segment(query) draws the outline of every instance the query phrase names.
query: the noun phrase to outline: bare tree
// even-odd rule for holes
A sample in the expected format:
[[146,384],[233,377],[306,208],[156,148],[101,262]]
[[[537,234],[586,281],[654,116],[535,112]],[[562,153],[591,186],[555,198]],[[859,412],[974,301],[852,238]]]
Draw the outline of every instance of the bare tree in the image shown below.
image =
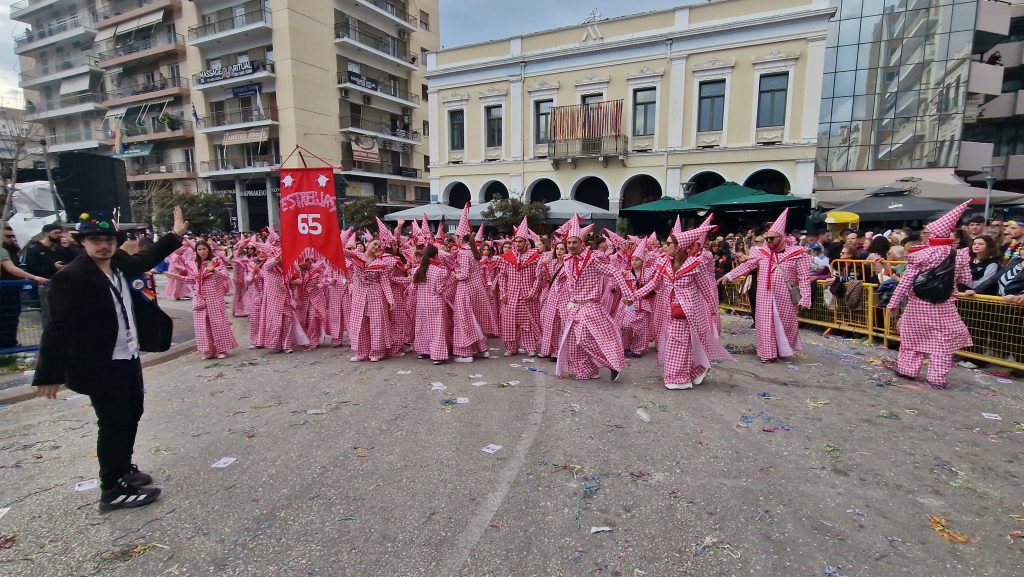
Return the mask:
[[34,122],[26,121],[26,110],[4,106],[0,98],[0,163],[5,174],[10,169],[10,180],[5,191],[4,207],[2,216],[5,220],[9,216],[10,204],[10,195],[7,191],[14,191],[14,185],[18,182],[18,169],[33,157],[40,154],[41,148],[39,143],[43,135],[43,126]]
[[167,199],[173,196],[172,181],[160,179],[145,182],[145,188],[128,190],[132,209],[133,222],[138,223],[144,223],[153,228],[156,217],[163,212],[170,213],[174,207],[173,202],[168,203]]

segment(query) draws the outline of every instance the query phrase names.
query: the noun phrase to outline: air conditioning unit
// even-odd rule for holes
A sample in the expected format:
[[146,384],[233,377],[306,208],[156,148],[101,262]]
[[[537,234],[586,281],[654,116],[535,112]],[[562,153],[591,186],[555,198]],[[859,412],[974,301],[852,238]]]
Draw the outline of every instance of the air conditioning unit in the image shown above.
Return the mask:
[[372,102],[372,97],[368,95],[364,95],[362,99],[363,104],[366,105],[370,105]]
[[399,30],[399,38],[402,39],[407,39],[408,37],[408,33],[406,30],[402,29],[403,30]]
[[340,95],[342,99],[347,99],[351,96],[350,95],[349,89],[343,87],[340,91]]

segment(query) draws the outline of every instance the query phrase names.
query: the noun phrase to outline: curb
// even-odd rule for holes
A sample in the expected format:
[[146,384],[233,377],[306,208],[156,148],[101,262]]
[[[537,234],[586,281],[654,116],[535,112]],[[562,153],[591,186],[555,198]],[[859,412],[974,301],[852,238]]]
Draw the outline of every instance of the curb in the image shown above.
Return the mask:
[[[152,353],[142,358],[141,364],[143,369],[148,368],[174,360],[193,352],[195,348],[195,338],[173,346],[166,351],[159,353]],[[26,385],[0,391],[0,405],[9,405],[36,398],[36,388],[30,385]],[[68,390],[62,386],[61,391]]]

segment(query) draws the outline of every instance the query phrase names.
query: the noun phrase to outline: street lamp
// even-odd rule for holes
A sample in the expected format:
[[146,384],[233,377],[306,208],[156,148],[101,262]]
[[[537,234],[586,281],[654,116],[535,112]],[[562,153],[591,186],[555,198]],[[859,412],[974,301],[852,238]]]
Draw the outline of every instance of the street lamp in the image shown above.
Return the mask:
[[992,165],[985,165],[981,167],[985,173],[984,180],[987,188],[984,215],[985,220],[987,224],[990,215],[991,196],[994,183],[998,180],[994,172],[1004,166],[1000,164],[994,164]]
[[680,191],[681,199],[685,199],[692,191],[694,184],[693,182],[681,182],[680,185]]

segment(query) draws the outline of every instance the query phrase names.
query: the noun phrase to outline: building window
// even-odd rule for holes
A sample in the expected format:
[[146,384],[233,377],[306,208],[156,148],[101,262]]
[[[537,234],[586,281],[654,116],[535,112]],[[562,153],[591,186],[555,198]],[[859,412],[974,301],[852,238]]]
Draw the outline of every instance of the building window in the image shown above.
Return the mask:
[[449,149],[455,151],[461,151],[465,149],[464,136],[464,129],[465,119],[463,110],[453,110],[449,112]]
[[656,100],[656,88],[634,89],[633,117],[633,136],[651,136],[655,134]]
[[421,87],[421,98],[424,102],[428,101],[428,87],[426,84],[422,84]]
[[419,21],[421,29],[430,30],[430,16],[428,12],[420,10],[419,17]]
[[581,104],[586,105],[594,104],[603,100],[603,94],[599,93],[595,94],[587,94],[581,96]]
[[430,188],[417,186],[415,189],[415,200],[419,202],[430,202]]
[[757,128],[783,126],[785,122],[785,115],[788,85],[788,73],[766,75],[760,76],[758,101]]
[[406,200],[406,191],[404,185],[388,184],[388,199],[394,201],[402,201]]
[[420,49],[420,64],[424,66],[426,66],[427,62],[427,55],[430,51],[426,48],[422,47]]
[[430,157],[426,155],[424,155],[424,162],[423,160],[424,166],[424,171],[429,171],[430,165]]
[[486,147],[490,148],[502,146],[502,130],[503,126],[502,117],[502,106],[498,105],[496,106],[489,106],[485,108],[486,128]]
[[534,106],[535,110],[535,144],[547,144],[550,139],[550,135],[551,127],[550,123],[553,106],[553,100],[541,100],[535,102]]
[[700,83],[699,93],[698,132],[719,131],[723,130],[726,83],[725,79]]
[[423,119],[422,124],[422,135],[426,137],[427,136],[429,136],[429,121]]

